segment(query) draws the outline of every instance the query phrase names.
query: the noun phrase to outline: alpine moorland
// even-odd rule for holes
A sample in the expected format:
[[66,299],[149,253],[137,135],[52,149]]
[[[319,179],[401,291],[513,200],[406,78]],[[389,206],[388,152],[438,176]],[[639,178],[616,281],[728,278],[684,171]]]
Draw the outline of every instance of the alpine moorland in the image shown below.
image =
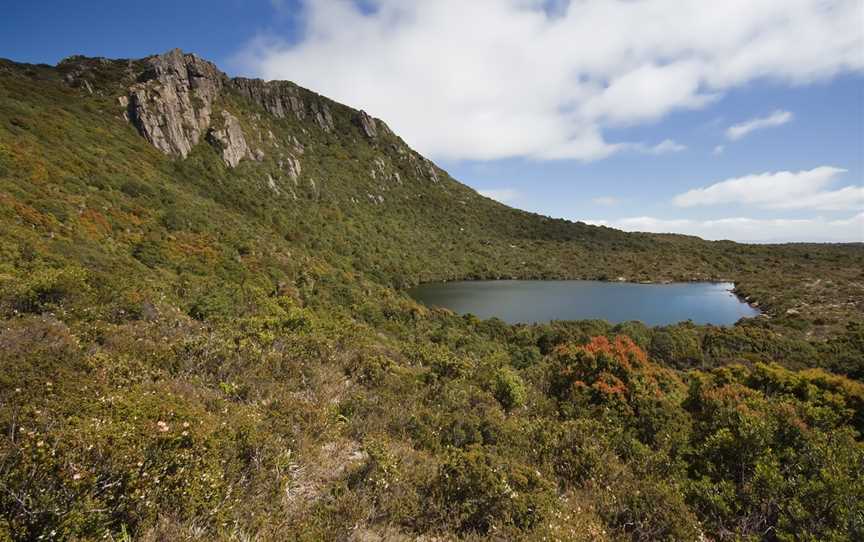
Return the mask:
[[[138,60],[71,57],[54,66],[0,62],[0,540],[861,540],[864,535],[864,248],[859,244],[750,245],[678,235],[631,233],[523,212],[483,197],[410,148],[385,122],[289,82],[231,78],[197,55],[175,50]],[[410,285],[436,280],[501,278],[735,282],[735,293],[764,312],[728,328],[688,323],[659,327],[594,320],[516,326],[422,306],[405,294]]]

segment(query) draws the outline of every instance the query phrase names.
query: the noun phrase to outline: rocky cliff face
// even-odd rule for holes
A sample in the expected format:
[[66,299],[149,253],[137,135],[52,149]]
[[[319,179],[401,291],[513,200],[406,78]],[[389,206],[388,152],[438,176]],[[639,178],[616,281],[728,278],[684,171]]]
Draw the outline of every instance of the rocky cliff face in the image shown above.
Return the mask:
[[221,113],[223,120],[223,127],[220,129],[211,128],[208,134],[208,139],[221,150],[223,159],[226,165],[233,168],[237,166],[241,160],[250,156],[251,152],[246,141],[238,119],[228,111],[223,110]]
[[[338,105],[291,82],[241,78],[230,79],[213,64],[197,56],[175,49],[140,61],[129,61],[125,67],[127,78],[135,81],[128,89],[128,94],[119,98],[120,104],[126,108],[126,117],[153,146],[168,155],[185,158],[198,143],[205,140],[218,149],[226,166],[234,168],[244,159],[264,160],[264,153],[259,146],[253,149],[251,143],[264,141],[262,133],[245,133],[236,114],[224,109],[227,103],[219,100],[226,93],[242,96],[280,120],[291,116],[315,129],[333,133],[337,128],[332,109],[339,110]],[[392,133],[385,123],[372,117],[362,110],[350,110],[348,121],[337,129],[349,130],[355,127],[376,147],[388,140],[398,162],[403,162],[417,177],[439,182],[438,172],[434,164],[410,149],[404,143],[391,141]],[[276,156],[280,170],[296,183],[301,172],[299,157],[303,152],[303,146],[292,136],[293,141],[275,142],[271,131],[269,144],[280,149]],[[88,65],[85,71],[75,67],[85,60],[72,58],[66,71],[78,87],[83,85],[89,90],[87,74],[94,70]],[[370,175],[373,179],[403,181],[398,172],[377,162]]]
[[366,136],[372,139],[377,138],[377,124],[374,118],[370,117],[366,112],[361,110],[354,116],[354,122],[359,126]]
[[150,68],[139,76],[138,82],[129,89],[128,111],[130,120],[144,137],[159,150],[167,154],[186,157],[207,131],[210,125],[213,104],[228,79],[215,65],[192,54],[185,54],[177,48],[164,54],[148,58]]
[[293,83],[286,81],[265,81],[258,79],[235,78],[229,83],[242,94],[278,118],[284,118],[289,114],[293,114],[297,119],[302,121],[310,118],[324,131],[329,132],[334,129],[334,123],[331,112],[327,104],[322,100],[308,99],[304,100],[299,87]]
[[[229,112],[222,111],[220,127],[211,126],[215,103],[226,88],[234,89],[278,118],[284,118],[290,114],[302,121],[309,120],[322,130],[329,133],[335,129],[334,119],[325,98],[304,97],[297,85],[284,81],[267,82],[256,79],[238,78],[230,80],[213,64],[193,54],[185,54],[178,48],[166,53],[147,58],[148,67],[128,90],[128,97],[121,97],[120,103],[127,107],[127,117],[150,143],[165,154],[184,158],[204,137],[220,149],[226,165],[235,168],[242,159],[255,157],[237,118]],[[363,130],[373,138],[375,129],[374,119],[368,116]],[[299,166],[295,160],[289,175],[296,177]]]

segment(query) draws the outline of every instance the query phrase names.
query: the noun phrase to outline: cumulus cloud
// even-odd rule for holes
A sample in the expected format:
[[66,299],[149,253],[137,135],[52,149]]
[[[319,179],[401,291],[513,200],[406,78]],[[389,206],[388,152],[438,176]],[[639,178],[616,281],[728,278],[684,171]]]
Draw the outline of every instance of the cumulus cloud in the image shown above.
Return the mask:
[[820,217],[804,219],[762,219],[741,217],[725,218],[714,220],[665,219],[644,216],[609,220],[585,221],[592,224],[608,226],[627,231],[635,231],[659,233],[674,233],[694,235],[711,240],[733,240],[741,242],[766,243],[781,242],[864,242],[864,211],[849,218],[831,220]]
[[672,201],[680,207],[687,207],[726,204],[739,204],[750,205],[771,209],[807,209],[827,211],[858,210],[864,209],[864,186],[848,186],[835,190],[825,190],[841,174],[847,170],[823,165],[814,169],[795,172],[783,171],[749,175],[725,180],[706,187],[694,189],[678,195]]
[[236,58],[241,70],[270,79],[290,79],[384,119],[413,146],[432,157],[450,159],[491,159],[517,156],[534,158],[596,160],[624,150],[650,148],[650,143],[606,140],[608,128],[656,121],[672,111],[703,108],[728,90],[764,78],[785,83],[805,83],[864,68],[864,34],[860,27],[860,0],[731,0],[712,2],[583,0],[550,4],[539,0],[438,0],[430,2],[395,0],[338,1],[334,0],[304,0],[300,16],[303,27],[299,41],[286,42],[273,35],[259,35]]
[[478,190],[478,193],[484,196],[505,204],[513,204],[519,197],[518,191],[512,188],[493,188],[489,189]]
[[711,153],[715,156],[718,156],[723,154],[725,150],[725,146],[723,145],[716,145]]
[[793,113],[786,111],[778,110],[765,117],[754,118],[747,121],[730,126],[726,131],[726,137],[731,140],[737,140],[756,130],[783,125],[791,121],[793,117]]

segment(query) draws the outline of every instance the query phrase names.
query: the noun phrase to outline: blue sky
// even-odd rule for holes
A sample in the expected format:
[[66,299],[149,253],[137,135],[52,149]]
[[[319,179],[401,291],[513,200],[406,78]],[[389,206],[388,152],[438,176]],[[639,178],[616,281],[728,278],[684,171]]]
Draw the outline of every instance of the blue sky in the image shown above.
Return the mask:
[[243,0],[127,3],[36,0],[6,4],[0,24],[0,57],[52,64],[71,54],[116,57],[139,57],[177,47],[211,59],[230,74],[290,79],[383,119],[407,141],[465,183],[510,205],[550,215],[645,231],[669,231],[748,241],[864,241],[864,4],[857,0],[731,0],[722,3],[682,2],[676,0],[545,2],[538,0],[417,1]]

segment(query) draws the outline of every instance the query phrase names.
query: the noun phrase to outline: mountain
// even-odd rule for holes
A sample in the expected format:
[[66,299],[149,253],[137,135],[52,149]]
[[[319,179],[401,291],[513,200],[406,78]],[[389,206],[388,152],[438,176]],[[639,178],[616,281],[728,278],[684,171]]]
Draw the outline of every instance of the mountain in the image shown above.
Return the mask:
[[[381,120],[288,82],[230,78],[205,59],[177,50],[137,60],[71,57],[52,67],[0,60],[0,364],[0,480],[0,539],[219,538],[396,540],[426,537],[624,539],[769,538],[808,529],[815,539],[861,534],[861,510],[864,350],[864,246],[852,245],[745,245],[684,236],[629,233],[527,213],[483,197],[413,150]],[[410,284],[441,279],[507,277],[654,281],[727,279],[767,316],[726,328],[685,324],[661,328],[591,321],[517,327],[424,308],[403,293]]]

